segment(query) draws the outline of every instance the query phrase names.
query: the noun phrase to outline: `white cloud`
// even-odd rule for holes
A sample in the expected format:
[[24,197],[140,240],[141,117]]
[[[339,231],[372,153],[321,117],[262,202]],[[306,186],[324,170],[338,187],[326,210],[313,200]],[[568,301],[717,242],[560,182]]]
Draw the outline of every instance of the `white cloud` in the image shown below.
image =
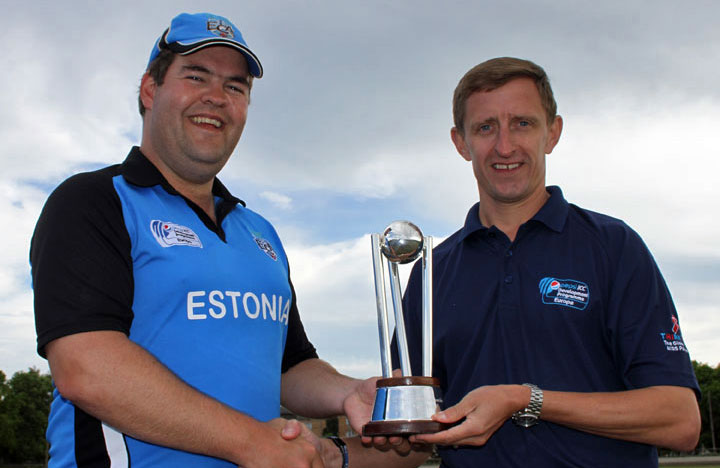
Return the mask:
[[303,319],[309,323],[316,321],[323,322],[350,322],[375,323],[374,298],[369,237],[322,245],[295,245],[291,243],[286,246],[291,265],[291,273],[298,296],[298,303],[303,313]]
[[549,181],[561,184],[569,199],[588,208],[607,213],[625,220],[641,234],[653,251],[695,256],[706,255],[720,258],[720,222],[715,215],[720,192],[715,175],[720,173],[720,137],[715,128],[716,115],[720,115],[720,103],[701,100],[668,107],[664,103],[645,102],[642,106],[629,96],[622,107],[595,108],[596,113],[567,116],[564,134],[555,152],[549,156]]
[[342,372],[361,377],[376,375],[380,372],[379,345],[369,235],[356,239],[323,245],[309,245],[291,244],[286,247],[291,267],[291,273],[297,296],[298,306],[308,336],[315,345],[321,358],[327,360]]
[[292,208],[292,199],[285,195],[273,192],[268,191],[264,191],[259,194],[260,197],[265,199],[271,202],[275,206],[281,209],[286,210]]
[[9,374],[33,366],[46,370],[48,365],[36,354],[35,345],[34,316],[32,309],[32,296],[30,288],[29,246],[32,233],[46,195],[42,191],[2,178],[0,182],[0,225],[4,226],[3,254],[0,258],[0,321],[4,326],[0,334],[0,369]]

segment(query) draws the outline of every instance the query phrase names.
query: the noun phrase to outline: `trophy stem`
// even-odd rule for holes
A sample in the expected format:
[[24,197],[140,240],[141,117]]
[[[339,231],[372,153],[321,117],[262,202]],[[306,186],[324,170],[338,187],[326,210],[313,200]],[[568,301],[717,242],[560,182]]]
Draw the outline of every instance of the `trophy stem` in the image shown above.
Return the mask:
[[390,284],[395,320],[395,330],[397,341],[401,370],[403,376],[410,376],[412,373],[409,358],[409,352],[407,343],[402,304],[398,268],[397,264],[388,260],[388,264],[390,272]]
[[423,363],[422,368],[424,376],[432,376],[433,346],[432,348],[433,324],[433,303],[432,299],[433,295],[432,286],[432,260],[433,238],[429,236],[425,236],[423,240],[422,275],[423,277],[423,339],[422,343],[423,357]]
[[381,258],[380,245],[380,234],[371,234],[373,265],[375,280],[376,303],[378,315],[378,322],[382,373],[385,378],[392,377],[392,368],[390,358],[390,346],[389,329],[385,285],[384,280],[385,274],[384,265]]

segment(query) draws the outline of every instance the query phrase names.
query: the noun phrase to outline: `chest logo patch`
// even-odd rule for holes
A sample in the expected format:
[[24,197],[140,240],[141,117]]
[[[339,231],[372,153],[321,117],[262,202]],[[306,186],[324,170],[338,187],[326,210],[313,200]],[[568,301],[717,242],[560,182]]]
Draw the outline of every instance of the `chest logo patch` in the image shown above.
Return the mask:
[[152,220],[150,224],[150,228],[153,235],[156,240],[162,247],[183,246],[188,246],[201,248],[203,247],[199,237],[192,229],[175,223],[158,220]]
[[539,288],[543,304],[551,304],[574,308],[580,310],[584,310],[587,306],[590,296],[590,292],[588,286],[583,282],[570,279],[559,279],[552,277],[545,277],[539,283]]
[[676,316],[671,316],[672,324],[671,331],[665,332],[660,333],[662,339],[667,351],[671,351],[678,352],[676,351],[689,352],[686,348],[682,337],[680,333],[680,328],[678,320]]
[[269,241],[261,237],[258,233],[253,233],[253,238],[258,247],[268,255],[272,260],[277,261],[277,255]]

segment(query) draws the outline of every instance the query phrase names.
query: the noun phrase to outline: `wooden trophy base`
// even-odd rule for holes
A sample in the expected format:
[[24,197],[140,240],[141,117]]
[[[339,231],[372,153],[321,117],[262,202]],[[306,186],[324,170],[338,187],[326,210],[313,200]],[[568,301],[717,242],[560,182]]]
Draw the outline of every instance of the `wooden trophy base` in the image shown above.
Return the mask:
[[439,432],[451,426],[450,425],[430,420],[421,420],[417,421],[379,421],[371,422],[362,427],[362,435],[370,437],[375,436],[407,436],[416,434],[431,433]]

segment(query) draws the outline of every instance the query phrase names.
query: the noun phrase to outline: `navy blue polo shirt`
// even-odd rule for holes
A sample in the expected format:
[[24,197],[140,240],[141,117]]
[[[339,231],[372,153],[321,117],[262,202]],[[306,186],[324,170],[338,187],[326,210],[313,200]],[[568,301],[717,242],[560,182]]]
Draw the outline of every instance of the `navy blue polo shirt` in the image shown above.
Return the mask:
[[[464,227],[434,248],[434,338],[433,376],[439,378],[444,395],[443,409],[456,404],[470,391],[482,385],[533,383],[546,390],[585,392],[611,392],[661,385],[685,386],[700,392],[680,330],[678,316],[661,273],[641,238],[622,221],[568,204],[558,187],[547,187],[550,198],[534,217],[521,226],[513,243],[500,229],[481,225],[477,203],[469,210]],[[657,451],[653,446],[604,438],[544,421],[529,429],[520,428],[508,420],[483,447],[438,448],[445,467],[501,467],[532,466],[537,468],[630,466],[635,467],[657,466]],[[412,367],[417,376],[421,371],[421,276],[418,264],[414,266],[403,302]]]
[[[176,191],[137,148],[133,148],[124,163],[93,172],[75,175],[59,186],[49,197],[37,225],[31,247],[31,257],[39,351],[43,356],[46,343],[73,333],[103,330],[122,331],[193,388],[263,422],[280,416],[280,373],[307,358],[318,357],[313,346],[307,339],[297,309],[285,251],[272,225],[237,199],[216,179],[213,187],[217,222],[213,222],[202,209]],[[218,468],[235,466],[225,461],[152,445],[123,434],[85,413],[55,391],[46,434],[50,443],[50,467],[116,466],[153,467],[193,466]]]

